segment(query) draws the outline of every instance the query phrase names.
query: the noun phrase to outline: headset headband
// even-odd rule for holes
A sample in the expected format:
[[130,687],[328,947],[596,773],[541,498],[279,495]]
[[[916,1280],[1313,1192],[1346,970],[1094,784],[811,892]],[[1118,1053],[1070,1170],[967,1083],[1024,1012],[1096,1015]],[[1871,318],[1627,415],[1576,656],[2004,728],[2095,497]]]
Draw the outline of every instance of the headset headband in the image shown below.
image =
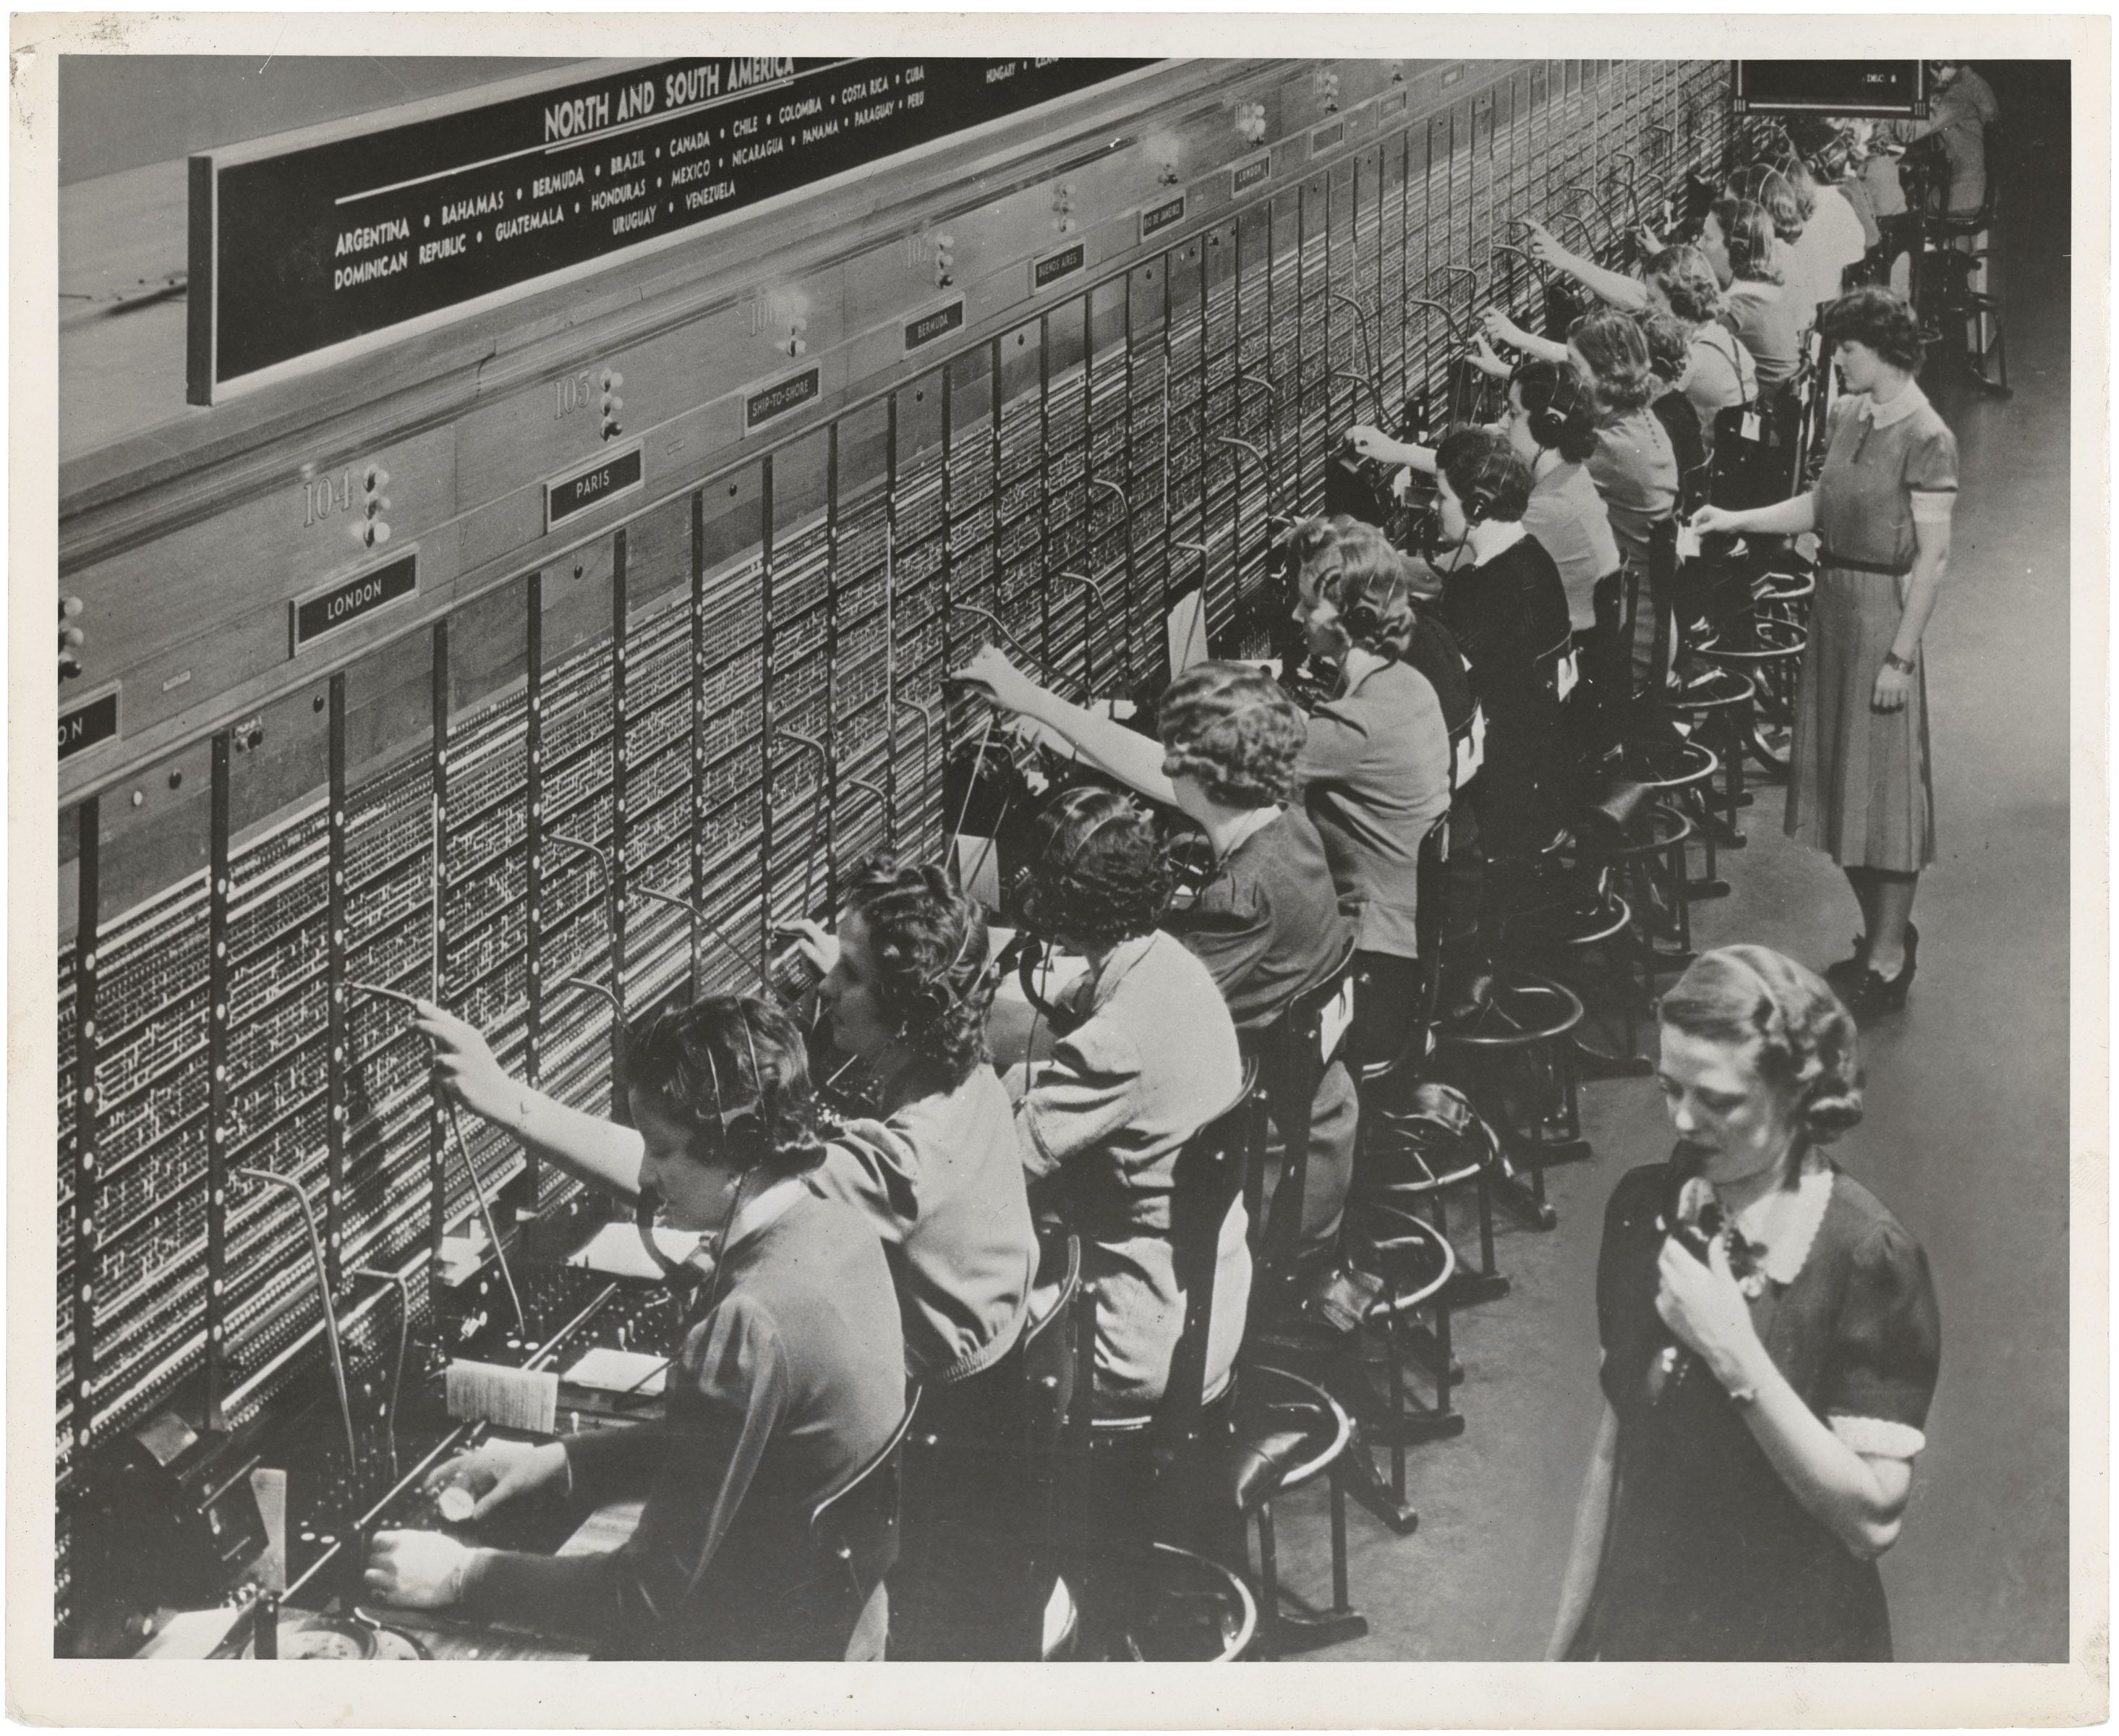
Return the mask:
[[[1078,810],[1091,801],[1108,796],[1117,801],[1120,805],[1091,826],[1073,848],[1064,865],[1050,876],[1041,873],[1034,875],[1033,887],[1041,883],[1055,889],[1067,880],[1090,844],[1102,833],[1118,823],[1137,817],[1131,803],[1113,792],[1093,787],[1086,787],[1070,793],[1064,800],[1069,810]],[[1072,811],[1064,813],[1059,823],[1064,825],[1073,816]]]
[[[763,1119],[763,1077],[748,1016],[738,1002],[739,1024],[744,1032],[753,1067],[757,1097],[753,1102],[733,1110],[728,1108],[711,1043],[704,1047],[715,1102],[715,1114],[724,1151],[732,1144],[738,1125],[748,1117],[757,1122],[757,1130],[762,1135]],[[760,1160],[755,1154],[751,1162]]]

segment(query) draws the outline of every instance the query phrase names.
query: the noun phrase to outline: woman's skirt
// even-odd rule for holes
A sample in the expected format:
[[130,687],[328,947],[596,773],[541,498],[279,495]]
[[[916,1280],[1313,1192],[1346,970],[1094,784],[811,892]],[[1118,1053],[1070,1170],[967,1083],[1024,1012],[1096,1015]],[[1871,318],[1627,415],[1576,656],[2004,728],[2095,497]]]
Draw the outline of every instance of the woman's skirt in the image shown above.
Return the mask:
[[1895,636],[1901,613],[1898,581],[1887,575],[1829,568],[1820,570],[1795,713],[1785,832],[1831,856],[1843,866],[1916,873],[1935,861],[1932,787],[1923,654],[1917,651],[1907,703],[1895,713],[1878,713],[1871,707],[1875,683]]

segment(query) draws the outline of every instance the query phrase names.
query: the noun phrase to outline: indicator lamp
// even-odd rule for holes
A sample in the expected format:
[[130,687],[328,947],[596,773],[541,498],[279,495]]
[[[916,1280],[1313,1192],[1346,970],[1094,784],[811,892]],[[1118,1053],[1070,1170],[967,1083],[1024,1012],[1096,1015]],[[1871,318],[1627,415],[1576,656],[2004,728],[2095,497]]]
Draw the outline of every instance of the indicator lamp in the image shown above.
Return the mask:
[[380,515],[391,507],[390,497],[383,491],[390,481],[390,473],[379,466],[370,464],[363,472],[363,514],[361,521],[352,527],[352,533],[364,547],[374,548],[387,542],[391,535],[391,526]]
[[58,655],[58,676],[62,681],[79,677],[83,671],[79,652],[85,643],[85,630],[75,624],[85,610],[81,598],[69,595],[60,601]]
[[600,435],[603,440],[608,441],[623,434],[624,429],[617,414],[624,408],[624,400],[619,393],[624,383],[624,374],[606,369],[600,374]]

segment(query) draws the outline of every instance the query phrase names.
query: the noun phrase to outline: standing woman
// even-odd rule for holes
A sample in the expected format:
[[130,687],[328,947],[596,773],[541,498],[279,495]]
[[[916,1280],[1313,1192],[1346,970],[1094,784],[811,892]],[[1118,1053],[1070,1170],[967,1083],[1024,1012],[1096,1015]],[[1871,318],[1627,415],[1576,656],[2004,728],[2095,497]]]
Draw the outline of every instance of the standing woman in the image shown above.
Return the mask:
[[1830,305],[1820,323],[1848,392],[1833,408],[1825,464],[1813,490],[1774,506],[1736,512],[1709,507],[1694,516],[1695,530],[1793,535],[1815,530],[1820,537],[1817,591],[1795,717],[1785,831],[1833,856],[1845,872],[1866,921],[1855,954],[1826,973],[1846,985],[1852,1009],[1864,1016],[1902,1006],[1916,971],[1918,936],[1909,921],[1921,871],[1935,860],[1932,785],[1922,640],[1946,571],[1958,478],[1956,441],[1915,382],[1924,341],[1913,310],[1887,290],[1866,286]]
[[1889,1211],[1821,1149],[1862,1117],[1855,1026],[1814,973],[1769,949],[1736,945],[1703,954],[1662,1002],[1660,1079],[1678,1142],[1669,1163],[1638,1167],[1620,1179],[1607,1207],[1597,1285],[1606,1410],[1580,1502],[1549,1656],[1557,1660],[1887,1661],[1893,1656],[1889,1615],[1876,1560],[1899,1537],[1940,1363],[1940,1321],[1924,1252]]

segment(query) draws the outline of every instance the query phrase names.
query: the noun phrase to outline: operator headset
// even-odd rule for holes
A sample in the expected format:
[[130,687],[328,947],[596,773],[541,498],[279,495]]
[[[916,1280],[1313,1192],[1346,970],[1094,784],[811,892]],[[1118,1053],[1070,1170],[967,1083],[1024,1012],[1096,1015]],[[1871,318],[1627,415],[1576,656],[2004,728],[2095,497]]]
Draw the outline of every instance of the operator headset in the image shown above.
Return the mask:
[[[758,1093],[753,1102],[730,1109],[728,1106],[711,1045],[702,1046],[709,1071],[721,1153],[749,1146],[749,1158],[740,1164],[723,1223],[715,1240],[712,1274],[705,1279],[708,1291],[701,1313],[709,1312],[717,1300],[725,1265],[727,1243],[752,1173],[764,1163],[764,1079],[748,1015],[738,1004],[739,1021],[744,1035]],[[642,1245],[670,1283],[697,1284],[701,1279],[695,1254],[684,1260],[673,1260],[663,1251],[655,1235],[656,1218],[661,1202],[654,1190],[642,1186],[636,1200],[635,1224]]]
[[1570,419],[1588,403],[1588,387],[1572,363],[1556,365],[1554,383],[1545,406],[1528,413],[1528,426],[1534,441],[1543,450],[1556,450],[1565,435]]
[[[1047,875],[1033,867],[1023,870],[1027,884],[1021,903],[1027,929],[1042,930],[1046,926],[1037,889],[1041,885],[1055,890],[1065,884],[1092,843],[1112,826],[1140,818],[1138,810],[1123,796],[1100,787],[1084,786],[1067,793],[1056,811],[1055,833],[1097,799],[1115,799],[1120,805],[1087,828],[1057,871]],[[1033,1010],[1032,1038],[1037,1018],[1041,1018],[1062,1036],[1079,1025],[1079,1019],[1053,1006],[1036,989],[1033,977],[1046,953],[1044,944],[1054,937],[1046,933],[1022,946],[1018,968],[1018,982]]]
[[[1454,556],[1444,572],[1453,573],[1458,570],[1470,546],[1470,529],[1491,518],[1509,481],[1509,466],[1514,452],[1498,448],[1483,453],[1468,487],[1457,497],[1467,523],[1467,535],[1458,545]],[[1449,480],[1453,492],[1457,491],[1454,479]]]

